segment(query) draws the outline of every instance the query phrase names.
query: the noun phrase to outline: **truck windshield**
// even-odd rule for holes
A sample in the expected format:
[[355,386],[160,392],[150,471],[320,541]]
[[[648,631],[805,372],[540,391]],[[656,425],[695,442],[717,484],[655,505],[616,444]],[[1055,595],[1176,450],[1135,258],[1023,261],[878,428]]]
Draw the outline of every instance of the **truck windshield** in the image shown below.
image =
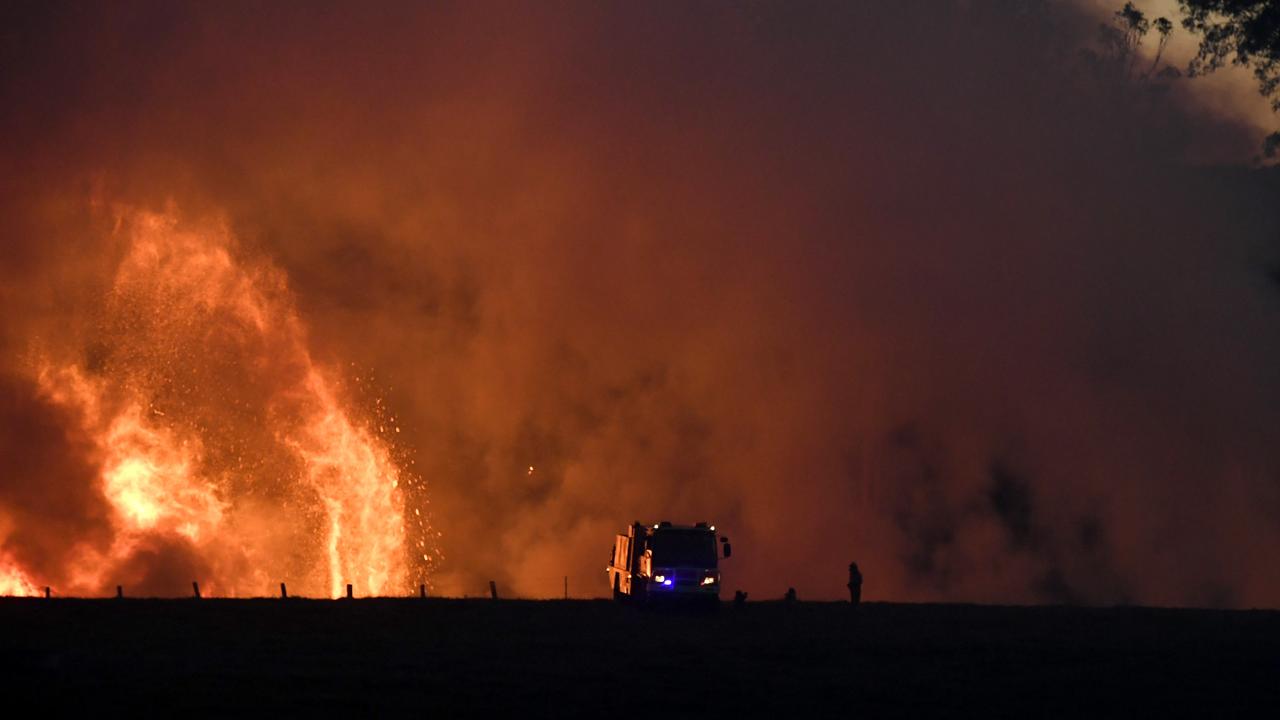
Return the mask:
[[662,530],[654,533],[650,540],[653,562],[657,566],[676,566],[706,568],[716,568],[717,557],[714,533],[702,530]]

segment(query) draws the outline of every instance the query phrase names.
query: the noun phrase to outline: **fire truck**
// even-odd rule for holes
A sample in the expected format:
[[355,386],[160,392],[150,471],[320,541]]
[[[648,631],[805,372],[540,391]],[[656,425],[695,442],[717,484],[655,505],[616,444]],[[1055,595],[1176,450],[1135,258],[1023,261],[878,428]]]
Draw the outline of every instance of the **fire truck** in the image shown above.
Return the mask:
[[[645,605],[671,601],[686,602],[711,607],[719,607],[720,573],[717,566],[719,555],[714,525],[702,522],[686,526],[663,521],[652,525],[633,523],[624,534],[616,535],[608,569],[614,600]],[[731,546],[727,537],[719,537],[723,558],[731,557]]]

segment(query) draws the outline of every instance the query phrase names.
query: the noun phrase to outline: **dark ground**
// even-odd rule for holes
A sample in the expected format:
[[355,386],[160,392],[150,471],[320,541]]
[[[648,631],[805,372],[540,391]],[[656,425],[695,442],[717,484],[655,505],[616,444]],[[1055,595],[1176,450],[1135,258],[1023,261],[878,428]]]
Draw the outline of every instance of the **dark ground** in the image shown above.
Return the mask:
[[273,600],[82,600],[0,599],[0,685],[6,708],[29,697],[38,709],[99,715],[134,709],[148,715],[268,713],[287,717],[325,714],[427,716],[602,716],[630,711],[657,717],[701,714],[748,716],[931,716],[979,713],[984,716],[1052,716],[1271,715],[1280,699],[1280,612],[869,604],[854,613],[848,605],[823,603],[755,603],[709,616],[638,612],[603,601],[520,601],[385,599],[345,601]]

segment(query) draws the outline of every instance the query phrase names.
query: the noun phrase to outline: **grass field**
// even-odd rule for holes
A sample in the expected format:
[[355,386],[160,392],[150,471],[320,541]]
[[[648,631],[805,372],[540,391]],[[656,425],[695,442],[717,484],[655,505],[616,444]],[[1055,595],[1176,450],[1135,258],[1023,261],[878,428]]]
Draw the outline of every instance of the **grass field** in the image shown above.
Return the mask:
[[127,711],[152,715],[266,713],[289,716],[348,713],[352,716],[406,714],[440,717],[605,715],[632,712],[658,717],[702,714],[752,716],[930,716],[980,713],[985,716],[1214,715],[1269,714],[1280,700],[1280,612],[869,604],[856,610],[835,603],[753,603],[708,615],[639,612],[603,601],[504,601],[428,599],[286,600],[142,600],[0,599],[0,669],[7,705],[29,699],[39,708],[94,714]]

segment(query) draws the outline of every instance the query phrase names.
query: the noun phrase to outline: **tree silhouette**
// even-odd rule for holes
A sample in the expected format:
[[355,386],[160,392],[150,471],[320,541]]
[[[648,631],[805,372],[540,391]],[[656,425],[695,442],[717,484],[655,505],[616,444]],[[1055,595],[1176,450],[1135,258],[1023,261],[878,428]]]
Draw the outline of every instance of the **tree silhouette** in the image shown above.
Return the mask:
[[[1189,72],[1193,76],[1211,72],[1227,64],[1250,68],[1258,82],[1260,94],[1269,99],[1274,110],[1280,111],[1280,4],[1273,0],[1178,0],[1183,16],[1182,26],[1200,37],[1200,43],[1197,54],[1190,63]],[[1264,152],[1267,157],[1275,157],[1280,148],[1280,132],[1274,132],[1265,140]]]
[[1119,43],[1118,50],[1125,69],[1125,75],[1128,76],[1137,53],[1137,49],[1150,28],[1150,22],[1141,11],[1136,8],[1132,2],[1126,2],[1124,6],[1114,14],[1114,21],[1119,30]]
[[1165,17],[1159,17],[1154,21],[1153,25],[1160,37],[1157,46],[1157,50],[1152,63],[1146,74],[1150,75],[1157,68],[1167,45],[1173,28],[1172,22]]
[[1155,29],[1160,37],[1152,63],[1138,78],[1144,81],[1149,80],[1153,74],[1160,78],[1176,77],[1181,74],[1173,67],[1167,67],[1158,73],[1159,66],[1174,26],[1169,19],[1162,17],[1151,20],[1131,2],[1126,2],[1123,7],[1112,14],[1111,22],[1103,24],[1098,29],[1109,58],[1126,81],[1133,79],[1133,67],[1139,56],[1139,49],[1150,30]]
[[1104,24],[1099,27],[1100,36],[1109,55],[1124,78],[1128,80],[1143,39],[1150,30],[1151,22],[1142,11],[1136,8],[1132,2],[1126,2],[1122,8],[1114,13],[1109,24]]

